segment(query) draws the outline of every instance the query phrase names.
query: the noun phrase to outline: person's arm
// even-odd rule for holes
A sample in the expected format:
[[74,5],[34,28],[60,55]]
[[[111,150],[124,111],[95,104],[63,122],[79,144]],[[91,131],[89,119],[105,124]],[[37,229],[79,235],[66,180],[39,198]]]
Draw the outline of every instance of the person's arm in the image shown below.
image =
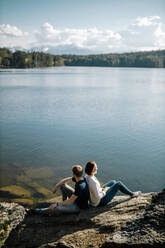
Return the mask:
[[71,204],[76,200],[78,196],[77,196],[73,194],[72,195],[69,199],[68,199],[64,201],[58,203],[59,206],[64,206],[70,204]]
[[72,194],[70,198],[64,201],[57,203],[57,207],[59,205],[60,206],[64,206],[70,204],[71,204],[77,199],[80,194],[80,189],[78,185],[76,183],[75,185],[75,189],[74,194]]
[[106,194],[107,191],[107,189],[108,191],[110,187],[104,187],[106,188],[102,188],[102,192],[103,190]]
[[62,186],[61,185],[72,181],[72,177],[68,177],[68,178],[63,179],[58,183],[56,185],[53,190],[54,195],[57,191],[58,187]]
[[90,188],[91,193],[92,192],[96,199],[101,199],[105,194],[104,190],[103,192],[101,185],[100,187],[99,185],[96,181],[92,180],[91,180],[89,184]]
[[58,206],[64,206],[70,204],[71,204],[76,200],[78,196],[77,196],[73,194],[72,195],[69,199],[68,199],[64,201],[55,203],[50,205],[49,209],[52,211],[55,209],[53,208],[56,208]]

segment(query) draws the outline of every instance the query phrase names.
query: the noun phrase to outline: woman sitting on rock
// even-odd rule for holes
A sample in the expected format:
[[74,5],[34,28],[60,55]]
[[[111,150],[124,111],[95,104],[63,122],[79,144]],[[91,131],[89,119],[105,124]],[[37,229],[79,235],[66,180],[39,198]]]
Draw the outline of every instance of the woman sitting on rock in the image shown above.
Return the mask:
[[119,190],[123,193],[132,197],[136,197],[140,195],[141,193],[140,191],[134,192],[130,191],[123,183],[119,181],[117,182],[114,180],[107,183],[102,186],[100,186],[100,184],[96,177],[94,176],[97,172],[97,165],[95,161],[91,161],[87,163],[85,169],[86,177],[90,193],[90,204],[93,206],[103,206],[109,203],[114,197]]

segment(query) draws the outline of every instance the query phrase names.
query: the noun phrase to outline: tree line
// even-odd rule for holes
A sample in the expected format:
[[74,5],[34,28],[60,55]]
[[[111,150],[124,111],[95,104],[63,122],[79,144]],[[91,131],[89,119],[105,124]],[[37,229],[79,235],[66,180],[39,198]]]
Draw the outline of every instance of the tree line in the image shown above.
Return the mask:
[[108,54],[86,55],[54,55],[42,52],[30,51],[32,52],[18,51],[12,52],[6,48],[0,48],[0,68],[31,68],[40,67],[63,66],[91,66],[114,67],[137,67],[160,68],[165,68],[165,50],[161,50],[145,52],[124,53],[122,54]]

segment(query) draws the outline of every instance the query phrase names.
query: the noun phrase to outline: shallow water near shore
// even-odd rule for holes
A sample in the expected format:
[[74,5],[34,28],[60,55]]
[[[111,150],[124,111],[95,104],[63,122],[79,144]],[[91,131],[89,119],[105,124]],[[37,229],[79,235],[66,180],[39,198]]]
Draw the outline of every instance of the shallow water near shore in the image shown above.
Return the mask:
[[27,181],[27,177],[37,183],[50,189],[60,178],[71,175],[71,165],[76,164],[85,165],[88,160],[95,160],[98,165],[98,178],[103,182],[113,179],[121,180],[133,190],[141,190],[145,192],[158,191],[165,187],[165,69],[122,68],[70,67],[57,67],[53,68],[29,69],[16,69],[0,70],[0,168],[1,172],[0,183],[1,188],[16,183],[19,177],[19,169],[22,184]]

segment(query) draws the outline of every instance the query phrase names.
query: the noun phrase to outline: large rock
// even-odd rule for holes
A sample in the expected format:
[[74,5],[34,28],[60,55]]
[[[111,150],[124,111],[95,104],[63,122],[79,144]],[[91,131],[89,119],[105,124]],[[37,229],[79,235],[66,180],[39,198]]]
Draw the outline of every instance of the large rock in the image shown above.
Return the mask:
[[148,247],[146,248],[153,247],[161,248],[165,247],[165,189],[164,191],[154,196],[153,195],[152,204],[148,205],[147,209],[141,213],[137,214],[135,217],[130,219],[126,224],[122,226],[120,230],[115,232],[114,234],[110,236],[102,247],[118,247],[122,248],[131,247]]
[[[129,227],[128,229],[127,235],[124,236],[122,232],[125,232],[127,226],[134,222],[139,220],[139,223],[143,226],[144,221],[141,221],[143,215],[147,216],[148,210],[153,217],[153,221],[155,220],[154,213],[151,208],[147,209],[149,205],[155,206],[154,210],[155,212],[157,201],[151,204],[151,200],[158,194],[155,193],[147,193],[149,194],[144,194],[137,198],[131,198],[124,196],[117,196],[108,206],[97,208],[90,208],[79,213],[81,214],[57,216],[53,215],[49,216],[27,215],[22,223],[19,224],[16,228],[12,230],[8,238],[5,243],[4,247],[20,248],[31,247],[57,247],[74,248],[78,247],[82,248],[89,247],[120,247],[121,239],[119,243],[115,241],[115,237],[124,237],[125,241],[129,234],[132,238],[137,233]],[[162,223],[163,211],[161,215],[157,214],[156,222],[158,226]],[[143,240],[145,228],[140,227],[143,231],[138,238],[139,243],[144,244]],[[157,239],[157,243],[164,244],[165,238],[162,233]],[[150,242],[153,248],[154,242],[151,242],[153,234],[150,237]],[[131,244],[131,243],[128,239],[124,245]],[[161,238],[162,242],[160,242],[159,237]],[[125,228],[122,230],[122,225]],[[152,228],[152,221],[150,226]],[[126,245],[121,247],[127,247]],[[137,247],[143,247],[142,245]]]
[[25,215],[25,211],[24,207],[21,206],[15,203],[6,203],[2,202],[1,204],[0,202],[0,247],[1,247],[3,243],[4,243],[12,229],[15,229],[17,225],[21,223],[23,220]]

